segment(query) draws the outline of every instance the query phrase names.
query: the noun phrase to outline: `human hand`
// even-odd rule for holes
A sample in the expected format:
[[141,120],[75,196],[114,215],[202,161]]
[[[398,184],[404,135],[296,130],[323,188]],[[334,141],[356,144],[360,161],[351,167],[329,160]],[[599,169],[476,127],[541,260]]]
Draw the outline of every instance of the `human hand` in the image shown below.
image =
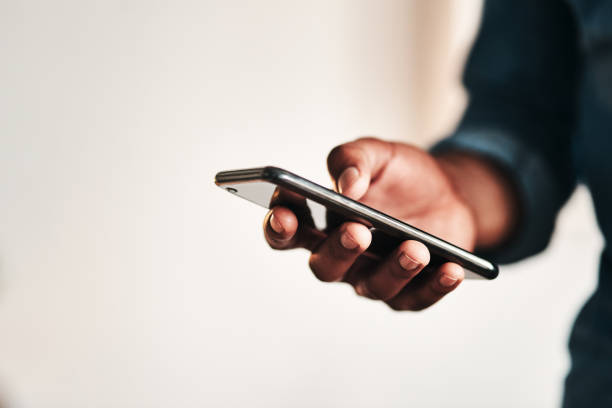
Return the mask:
[[[446,169],[453,168],[419,148],[405,144],[387,142],[371,138],[365,138],[341,145],[331,151],[328,157],[328,168],[337,191],[349,197],[468,250],[473,250],[476,241],[477,227],[476,219],[469,205],[458,193]],[[352,285],[358,294],[383,301],[395,310],[420,310],[431,305],[456,288],[464,278],[463,268],[453,263],[445,263],[423,273],[430,260],[429,250],[422,243],[413,240],[403,241],[386,259],[376,260],[363,255],[372,239],[369,229],[360,223],[346,222],[325,235],[298,221],[296,214],[287,207],[279,205],[272,208],[264,220],[264,234],[269,245],[276,249],[307,248],[312,252],[309,264],[316,277],[323,281],[343,281]]]

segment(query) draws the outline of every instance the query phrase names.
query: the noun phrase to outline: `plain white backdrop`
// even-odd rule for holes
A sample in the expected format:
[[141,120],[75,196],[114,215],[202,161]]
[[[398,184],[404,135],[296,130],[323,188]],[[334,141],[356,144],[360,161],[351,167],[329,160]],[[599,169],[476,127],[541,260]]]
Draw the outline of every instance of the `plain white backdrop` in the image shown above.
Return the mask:
[[[404,407],[557,407],[568,363],[566,340],[573,318],[595,284],[597,254],[601,245],[587,192],[580,189],[562,213],[551,247],[543,254],[504,269],[496,281],[469,281],[432,309],[417,314],[393,312],[384,305],[357,297],[347,285],[319,283],[308,271],[306,251],[278,253],[266,248],[260,228],[265,211],[215,188],[212,177],[218,170],[274,164],[328,185],[324,159],[332,146],[365,134],[425,145],[456,117],[461,98],[456,79],[462,52],[477,21],[478,2],[464,1],[461,8],[446,1],[421,15],[424,3],[400,1],[133,1],[10,1],[0,4],[0,391],[0,406],[13,407]],[[449,61],[434,52],[446,44]]]

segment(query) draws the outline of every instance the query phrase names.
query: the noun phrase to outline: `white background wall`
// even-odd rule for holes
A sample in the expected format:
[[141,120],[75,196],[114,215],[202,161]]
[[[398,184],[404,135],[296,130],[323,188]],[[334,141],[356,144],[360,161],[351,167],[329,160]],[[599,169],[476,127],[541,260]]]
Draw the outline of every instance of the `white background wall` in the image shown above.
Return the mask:
[[0,3],[0,387],[0,405],[10,407],[359,407],[363,406],[552,407],[558,403],[568,362],[565,342],[573,317],[595,283],[596,255],[601,245],[586,192],[581,189],[563,212],[554,241],[547,253],[503,270],[497,281],[470,281],[434,308],[417,314],[393,312],[381,304],[357,297],[347,285],[319,283],[308,270],[305,251],[277,253],[265,247],[259,228],[265,211],[212,186],[215,171],[274,163],[326,184],[325,155],[334,145],[365,134],[423,144],[452,124],[462,100],[455,81],[462,55],[477,19],[478,2],[440,2],[436,7],[407,1],[155,1],[65,1],[12,1]]

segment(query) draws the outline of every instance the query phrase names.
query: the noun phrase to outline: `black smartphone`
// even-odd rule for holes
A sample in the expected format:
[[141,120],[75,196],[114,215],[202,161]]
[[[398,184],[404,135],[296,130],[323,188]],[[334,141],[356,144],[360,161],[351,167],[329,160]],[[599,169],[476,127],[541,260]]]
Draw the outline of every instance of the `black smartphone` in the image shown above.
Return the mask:
[[305,222],[322,231],[327,231],[349,220],[359,222],[369,227],[372,233],[372,243],[366,252],[369,256],[381,259],[392,252],[401,242],[409,239],[421,242],[429,249],[431,257],[429,269],[447,262],[454,262],[465,268],[467,278],[495,279],[500,271],[497,265],[472,253],[381,212],[283,169],[269,166],[265,167],[218,172],[215,177],[215,183],[229,192],[266,208],[281,205],[288,207],[294,211],[298,217],[299,222]]

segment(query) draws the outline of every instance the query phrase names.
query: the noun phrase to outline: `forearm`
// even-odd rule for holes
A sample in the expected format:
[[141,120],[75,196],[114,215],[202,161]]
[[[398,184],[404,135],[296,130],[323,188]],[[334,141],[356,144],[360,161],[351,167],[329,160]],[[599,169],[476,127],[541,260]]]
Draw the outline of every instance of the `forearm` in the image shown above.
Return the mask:
[[438,163],[449,178],[456,192],[472,211],[476,229],[476,247],[484,249],[492,248],[501,244],[510,237],[516,226],[520,217],[519,202],[516,190],[504,171],[488,159],[472,154],[461,152],[447,152],[437,156]]

